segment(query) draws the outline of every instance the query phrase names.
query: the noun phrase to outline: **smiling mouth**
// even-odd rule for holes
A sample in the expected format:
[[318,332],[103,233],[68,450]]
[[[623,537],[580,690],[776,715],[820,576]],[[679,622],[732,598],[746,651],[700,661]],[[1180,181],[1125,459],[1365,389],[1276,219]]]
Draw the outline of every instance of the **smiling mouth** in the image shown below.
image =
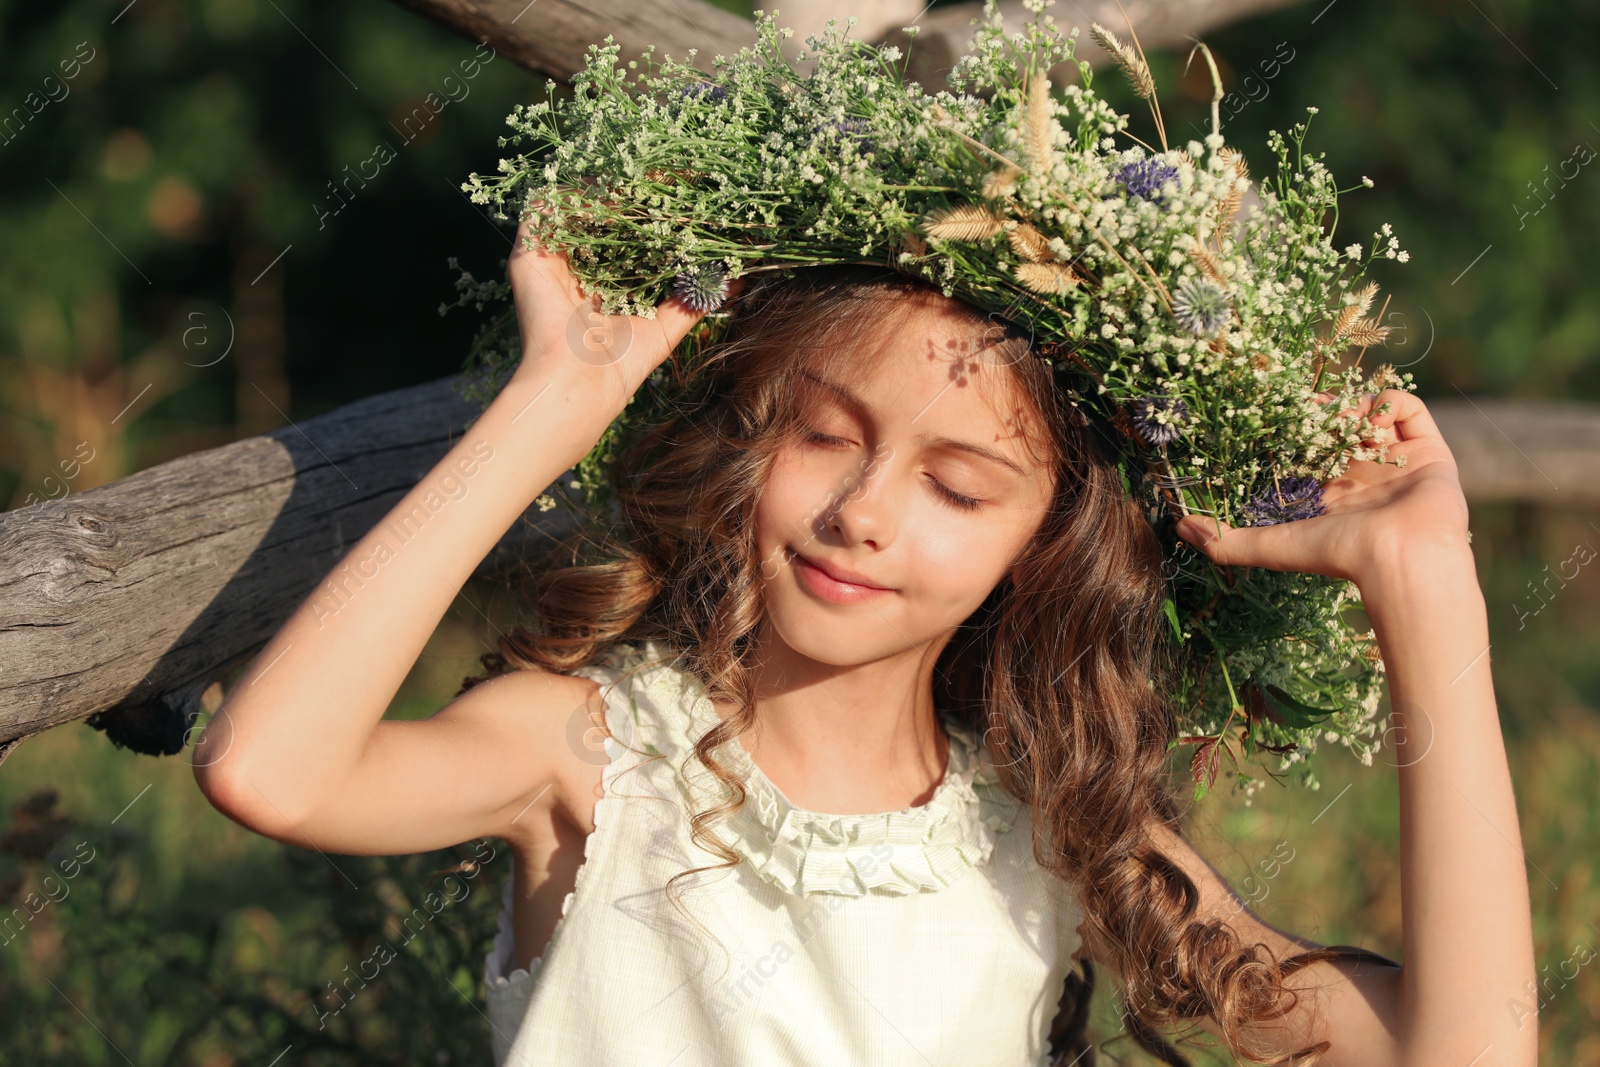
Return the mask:
[[808,560],[791,547],[787,549],[801,584],[819,598],[835,604],[850,604],[892,593],[894,589],[840,580],[816,564]]

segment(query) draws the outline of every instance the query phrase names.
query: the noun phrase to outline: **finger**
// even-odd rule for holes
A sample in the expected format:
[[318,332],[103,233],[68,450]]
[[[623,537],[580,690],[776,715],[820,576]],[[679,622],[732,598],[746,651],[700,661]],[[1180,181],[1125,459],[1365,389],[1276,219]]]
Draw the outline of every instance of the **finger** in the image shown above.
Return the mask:
[[1178,522],[1176,531],[1180,537],[1201,551],[1214,562],[1227,566],[1261,567],[1274,570],[1325,573],[1326,553],[1306,536],[1306,532],[1315,519],[1304,519],[1289,523],[1257,527],[1235,528],[1219,519],[1191,514]]
[[665,352],[670,353],[704,316],[705,312],[697,311],[689,307],[675,296],[658,305],[655,321],[661,330],[665,347]]
[[522,217],[517,227],[512,256],[513,260],[521,256],[525,257],[542,258],[558,254],[542,241],[538,235],[542,228],[542,214],[537,211],[531,211]]
[[1375,426],[1392,427],[1398,440],[1412,440],[1423,437],[1441,437],[1437,425],[1421,399],[1414,394],[1404,390],[1387,389],[1377,397],[1376,407],[1386,403],[1391,404],[1391,410],[1373,415],[1371,420]]

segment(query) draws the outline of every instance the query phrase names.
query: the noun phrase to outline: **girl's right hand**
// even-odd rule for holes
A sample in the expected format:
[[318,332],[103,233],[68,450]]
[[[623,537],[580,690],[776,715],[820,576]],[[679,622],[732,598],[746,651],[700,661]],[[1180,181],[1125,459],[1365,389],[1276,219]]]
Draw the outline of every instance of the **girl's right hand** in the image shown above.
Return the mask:
[[[508,264],[523,352],[512,381],[537,381],[542,385],[553,379],[573,385],[585,397],[593,396],[597,411],[608,422],[623,411],[631,397],[703,316],[673,296],[659,304],[655,318],[600,314],[598,296],[583,296],[565,253],[552,252],[536,242],[529,248],[529,221],[522,219]],[[728,299],[735,298],[743,279],[732,282]]]

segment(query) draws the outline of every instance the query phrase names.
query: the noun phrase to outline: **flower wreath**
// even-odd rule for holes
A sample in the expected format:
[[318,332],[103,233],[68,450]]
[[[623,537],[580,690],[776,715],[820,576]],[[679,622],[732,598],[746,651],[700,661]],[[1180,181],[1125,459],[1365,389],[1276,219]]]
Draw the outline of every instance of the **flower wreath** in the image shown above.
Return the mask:
[[[592,46],[567,98],[517,107],[506,122],[536,149],[500,161],[497,176],[472,175],[462,187],[475,202],[524,215],[532,197],[546,203],[529,225],[539,243],[567,251],[572,270],[605,313],[651,316],[671,293],[708,315],[680,346],[680,371],[725,329],[728,281],[752,272],[861,261],[888,264],[1027,329],[1070,401],[1117,438],[1126,492],[1141,500],[1166,549],[1167,615],[1180,666],[1177,744],[1191,744],[1196,800],[1214,786],[1226,754],[1249,803],[1269,756],[1317,789],[1305,757],[1324,739],[1345,744],[1367,765],[1378,744],[1382,665],[1372,633],[1351,622],[1360,597],[1353,584],[1315,575],[1217,566],[1176,539],[1172,523],[1188,512],[1217,516],[1238,527],[1290,521],[1322,513],[1321,486],[1357,459],[1385,461],[1369,419],[1336,415],[1368,392],[1411,387],[1411,375],[1360,369],[1360,354],[1389,332],[1370,311],[1377,285],[1360,281],[1376,257],[1407,261],[1387,223],[1371,239],[1337,250],[1322,224],[1341,192],[1318,157],[1303,151],[1308,120],[1269,136],[1277,173],[1255,189],[1255,209],[1241,212],[1253,187],[1244,156],[1219,133],[1220,82],[1208,48],[1195,44],[1212,71],[1211,133],[1170,148],[1145,54],[1096,23],[1091,31],[1149,106],[1160,151],[1128,132],[1129,120],[1092,92],[1092,70],[1043,10],[1052,0],[1028,0],[1032,24],[1008,36],[994,1],[988,0],[970,49],[932,96],[899,74],[900,51],[847,37],[854,18],[806,40],[815,67],[803,77],[782,53],[775,16],[757,12],[757,41],[732,57],[716,56],[714,81],[691,64],[646,55],[621,67],[612,38]],[[575,470],[590,515],[612,500],[609,462],[682,393],[663,363]],[[507,282],[480,282],[461,271],[456,306],[508,301],[475,342],[463,379],[468,395],[486,404],[508,377],[519,353]],[[1072,60],[1083,82],[1053,93],[1046,73]]]

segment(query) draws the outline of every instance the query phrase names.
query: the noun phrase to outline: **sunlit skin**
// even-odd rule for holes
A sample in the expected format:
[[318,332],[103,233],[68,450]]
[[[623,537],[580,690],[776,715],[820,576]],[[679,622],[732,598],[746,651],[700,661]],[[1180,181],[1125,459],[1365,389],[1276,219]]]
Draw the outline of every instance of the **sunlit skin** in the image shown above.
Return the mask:
[[[524,355],[512,380],[446,455],[329,575],[374,558],[398,522],[470,467],[469,486],[383,562],[336,613],[308,598],[257,656],[196,742],[195,778],[215,807],[260,834],[329,854],[409,854],[490,836],[510,843],[515,859],[515,965],[523,966],[546,945],[593,824],[601,761],[571,746],[569,730],[595,705],[595,682],[540,670],[512,671],[469,689],[426,720],[385,720],[385,712],[469,575],[537,496],[581,457],[701,316],[672,299],[615,333],[631,339],[612,359],[574,358],[568,326],[591,309],[563,257],[525,243],[526,223],[509,262]],[[861,370],[833,379],[860,399],[854,407],[820,384],[796,403],[816,402],[811,428],[840,440],[791,442],[763,488],[756,523],[768,617],[757,642],[757,731],[745,741],[760,766],[798,805],[839,813],[889,811],[925,801],[942,775],[947,748],[931,709],[931,667],[944,641],[1002,579],[1037,529],[1053,489],[999,368],[983,366],[964,375],[997,386],[952,386],[952,335],[935,299],[899,328],[863,340]],[[1398,735],[1427,736],[1424,756],[1398,748],[1402,947],[1375,945],[1403,968],[1317,962],[1289,979],[1291,988],[1323,987],[1283,1021],[1256,1029],[1284,1054],[1326,1038],[1333,1046],[1321,1063],[1341,1067],[1533,1065],[1538,1041],[1530,908],[1517,814],[1489,673],[1487,618],[1466,533],[1467,511],[1453,458],[1420,399],[1392,391],[1363,401],[1360,411],[1393,404],[1374,418],[1407,465],[1359,463],[1325,488],[1327,515],[1271,528],[1230,530],[1195,516],[1179,530],[1218,563],[1329,574],[1357,584],[1383,656]],[[1199,911],[1281,956],[1318,945],[1266,925],[1189,844],[1153,824],[1149,833],[1199,887]],[[786,547],[869,576],[895,591],[845,605],[808,592]],[[998,450],[1024,468],[1020,474],[919,437],[926,432]],[[1087,935],[1078,955],[1105,964],[1113,955]],[[939,487],[984,501],[965,511],[944,499]],[[848,476],[876,458],[859,486]]]
[[[781,450],[754,512],[766,617],[757,642],[758,731],[743,739],[765,772],[798,805],[832,813],[888,812],[927,800],[943,775],[947,743],[934,721],[932,667],[953,634],[992,591],[1041,525],[1054,485],[1040,428],[1015,392],[993,348],[968,340],[971,331],[939,297],[881,324],[831,369],[806,370],[800,432]],[[892,590],[855,603],[832,603],[806,585],[796,554],[830,568],[853,572]]]

